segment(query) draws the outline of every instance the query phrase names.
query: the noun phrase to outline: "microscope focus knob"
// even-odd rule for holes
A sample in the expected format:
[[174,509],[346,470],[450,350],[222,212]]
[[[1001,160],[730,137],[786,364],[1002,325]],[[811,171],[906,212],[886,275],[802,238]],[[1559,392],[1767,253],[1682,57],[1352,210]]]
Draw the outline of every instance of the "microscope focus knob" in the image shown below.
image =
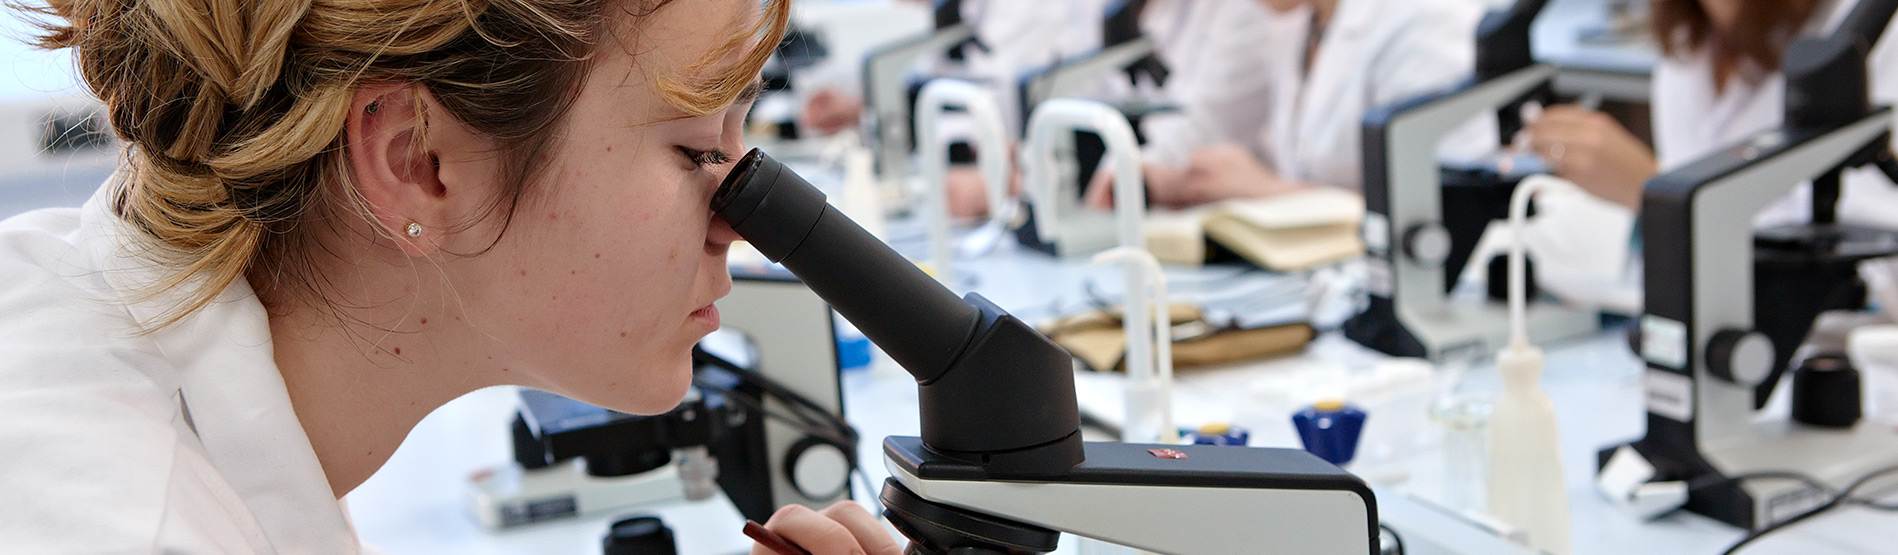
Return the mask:
[[1741,386],[1755,386],[1767,378],[1773,368],[1775,357],[1775,350],[1770,340],[1761,332],[1724,329],[1715,333],[1708,343],[1705,354],[1708,370],[1718,377]]
[[1426,223],[1412,226],[1405,231],[1402,237],[1402,244],[1405,254],[1413,263],[1432,268],[1440,267],[1448,260],[1452,246],[1451,236],[1445,227],[1437,223]]
[[848,484],[849,473],[853,467],[851,456],[844,447],[831,441],[814,437],[807,437],[792,446],[786,453],[783,469],[793,487],[802,495],[813,500],[823,501],[832,499],[844,494]]

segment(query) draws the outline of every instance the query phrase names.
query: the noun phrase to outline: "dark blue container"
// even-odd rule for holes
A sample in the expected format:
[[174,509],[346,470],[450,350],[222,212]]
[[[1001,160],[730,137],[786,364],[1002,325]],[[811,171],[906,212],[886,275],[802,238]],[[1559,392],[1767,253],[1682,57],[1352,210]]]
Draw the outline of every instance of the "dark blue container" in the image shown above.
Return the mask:
[[1194,444],[1232,446],[1246,446],[1249,438],[1249,432],[1245,429],[1224,424],[1208,424],[1186,434]]
[[1357,407],[1333,400],[1319,402],[1293,415],[1292,419],[1305,449],[1322,459],[1337,465],[1344,465],[1353,459],[1367,414]]

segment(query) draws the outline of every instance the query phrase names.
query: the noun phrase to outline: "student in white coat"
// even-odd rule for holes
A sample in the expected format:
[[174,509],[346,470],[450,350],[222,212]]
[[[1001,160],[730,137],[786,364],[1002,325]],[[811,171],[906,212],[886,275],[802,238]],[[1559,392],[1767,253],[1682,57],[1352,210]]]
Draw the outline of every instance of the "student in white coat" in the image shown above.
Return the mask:
[[[1182,165],[1152,162],[1146,166],[1150,199],[1158,205],[1184,207],[1230,198],[1261,197],[1318,184],[1354,189],[1361,187],[1361,126],[1363,114],[1371,108],[1448,86],[1470,75],[1474,64],[1474,33],[1484,7],[1474,0],[1256,0],[1274,11],[1281,23],[1267,25],[1280,32],[1255,37],[1256,50],[1266,54],[1256,62],[1267,102],[1262,129],[1250,140],[1209,144],[1196,149]],[[1475,124],[1455,136],[1454,147],[1494,149],[1494,130]],[[1090,204],[1105,208],[1112,200],[1104,178],[1089,186]],[[1230,55],[1257,55],[1243,50]]]
[[[1551,106],[1524,129],[1529,145],[1546,160],[1555,173],[1601,199],[1638,212],[1644,184],[1656,174],[1684,166],[1705,155],[1782,124],[1785,82],[1779,67],[1784,50],[1798,35],[1828,35],[1856,3],[1851,0],[1657,0],[1652,7],[1652,31],[1665,54],[1653,72],[1651,99],[1654,151],[1604,113],[1573,106]],[[1838,218],[1845,223],[1898,229],[1898,187],[1875,169],[1861,168],[1842,174]],[[1530,228],[1530,253],[1566,243],[1572,253],[1577,245],[1606,242],[1627,244],[1627,239],[1602,230],[1631,228],[1632,216],[1601,213],[1595,217],[1554,220]],[[1624,271],[1626,247],[1620,256],[1570,257],[1564,275],[1607,275],[1596,282],[1618,281],[1624,309],[1639,310],[1639,275]],[[1871,52],[1872,100],[1879,105],[1898,101],[1898,76],[1888,70],[1898,66],[1898,47],[1890,28]],[[1752,218],[1756,227],[1800,223],[1810,220],[1810,189],[1802,184]],[[1898,303],[1898,269],[1890,259],[1863,263],[1860,273],[1883,303]],[[1609,253],[1598,244],[1590,252]]]
[[[1665,52],[1651,79],[1654,152],[1604,114],[1571,106],[1552,107],[1525,128],[1531,145],[1559,174],[1604,199],[1638,209],[1642,185],[1658,172],[1677,168],[1709,153],[1782,124],[1785,82],[1780,70],[1781,53],[1800,34],[1827,35],[1856,4],[1851,0],[1657,0],[1652,7],[1653,32]],[[1876,170],[1865,168],[1843,174],[1838,215],[1843,222],[1898,228],[1898,188]],[[1873,103],[1898,103],[1898,43],[1889,27],[1870,55]],[[1803,185],[1756,216],[1757,226],[1803,222],[1810,217],[1810,190]]]
[[[53,0],[43,46],[73,49],[88,87],[104,101],[114,131],[130,145],[126,168],[81,208],[40,210],[0,222],[0,501],[0,549],[10,553],[358,553],[362,548],[338,500],[380,468],[416,423],[438,406],[477,388],[506,384],[536,387],[623,411],[654,414],[677,405],[690,382],[690,347],[719,324],[712,302],[730,290],[724,253],[737,234],[709,211],[709,199],[742,145],[741,121],[767,55],[784,30],[787,3],[749,0],[324,2],[257,0],[208,11],[192,0]],[[766,526],[817,553],[900,553],[895,540],[857,505],[779,511]]]
[[[1107,0],[962,0],[960,12],[963,21],[974,26],[977,38],[987,47],[985,51],[967,51],[962,61],[951,64],[942,59],[927,60],[931,73],[944,73],[954,64],[954,72],[966,77],[998,83],[1012,83],[1019,72],[1052,64],[1064,58],[1092,50],[1100,44],[1100,20]],[[802,123],[818,135],[829,135],[858,125],[863,109],[861,75],[815,76],[819,82],[805,100],[800,117]],[[999,105],[1012,112],[1018,102],[1014,94],[998,94]],[[853,72],[861,70],[861,65],[853,61],[839,66]],[[913,3],[934,5],[935,0],[907,0]]]

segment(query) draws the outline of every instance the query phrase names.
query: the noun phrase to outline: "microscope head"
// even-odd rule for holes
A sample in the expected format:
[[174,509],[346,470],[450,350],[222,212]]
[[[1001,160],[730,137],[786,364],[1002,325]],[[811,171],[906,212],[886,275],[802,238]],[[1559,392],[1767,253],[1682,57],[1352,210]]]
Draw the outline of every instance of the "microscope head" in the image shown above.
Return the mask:
[[1861,0],[1829,36],[1821,38],[1802,38],[1790,45],[1783,57],[1783,70],[1786,80],[1784,123],[1790,128],[1842,126],[1864,117],[1873,110],[1869,99],[1870,79],[1867,64],[1871,47],[1883,33],[1898,4],[1898,0]]
[[1535,63],[1531,47],[1530,32],[1533,22],[1549,0],[1517,0],[1509,10],[1487,13],[1479,23],[1476,36],[1477,46],[1476,77],[1479,81],[1498,77],[1530,66]]
[[824,194],[756,148],[738,162],[714,195],[710,208],[770,259],[783,265],[917,379],[919,386],[923,443],[934,453],[980,465],[988,474],[999,477],[1062,476],[1083,460],[1071,357],[1057,345],[976,293],[960,298],[825,202]]
[[1111,47],[1137,40],[1143,34],[1139,25],[1141,13],[1148,1],[1144,0],[1120,0],[1108,5],[1104,13],[1102,43],[1104,47]]
[[962,23],[961,6],[962,0],[935,0],[932,11],[935,30],[942,30]]

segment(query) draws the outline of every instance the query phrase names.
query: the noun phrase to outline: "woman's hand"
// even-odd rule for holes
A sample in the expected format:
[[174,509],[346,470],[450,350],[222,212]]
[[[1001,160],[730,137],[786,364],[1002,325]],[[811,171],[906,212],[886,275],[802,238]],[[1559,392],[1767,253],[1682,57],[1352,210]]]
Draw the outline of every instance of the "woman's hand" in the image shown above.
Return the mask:
[[1149,192],[1156,204],[1177,207],[1186,207],[1235,198],[1260,198],[1303,189],[1304,185],[1295,181],[1283,179],[1243,147],[1233,144],[1221,144],[1205,148],[1193,154],[1183,175],[1175,187],[1168,189],[1154,189]]
[[[1143,172],[1149,201],[1156,206],[1183,208],[1229,199],[1264,197],[1305,188],[1303,184],[1280,178],[1243,147],[1232,144],[1219,144],[1194,152],[1185,168],[1179,169],[1157,164],[1143,164]],[[1087,206],[1099,209],[1111,209],[1113,205],[1113,174],[1104,166],[1102,171],[1097,171],[1085,197]]]
[[[815,555],[901,555],[902,550],[897,542],[872,515],[854,502],[846,500],[837,503],[819,512],[795,503],[776,510],[764,527]],[[766,547],[754,544],[750,555],[779,555]]]
[[[1111,165],[1104,162],[1093,175],[1083,197],[1085,206],[1099,210],[1113,210],[1115,197],[1114,192],[1115,175]],[[1149,195],[1156,189],[1169,189],[1177,187],[1179,179],[1183,176],[1184,171],[1162,164],[1142,163],[1143,180]]]
[[1573,182],[1597,197],[1635,209],[1639,208],[1642,190],[1647,180],[1657,174],[1657,163],[1652,150],[1606,114],[1573,106],[1554,106],[1546,109],[1525,128],[1530,147],[1542,156],[1556,175]]

